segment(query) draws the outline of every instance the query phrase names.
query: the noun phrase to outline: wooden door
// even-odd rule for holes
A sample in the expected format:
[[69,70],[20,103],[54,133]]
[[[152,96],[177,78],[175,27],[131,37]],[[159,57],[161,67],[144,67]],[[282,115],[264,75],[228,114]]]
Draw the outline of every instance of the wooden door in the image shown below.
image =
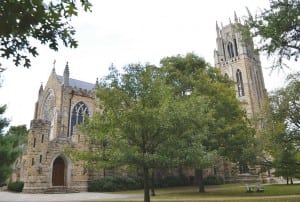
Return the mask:
[[65,165],[64,160],[60,157],[59,157],[54,161],[53,165],[52,182],[52,186],[65,186]]

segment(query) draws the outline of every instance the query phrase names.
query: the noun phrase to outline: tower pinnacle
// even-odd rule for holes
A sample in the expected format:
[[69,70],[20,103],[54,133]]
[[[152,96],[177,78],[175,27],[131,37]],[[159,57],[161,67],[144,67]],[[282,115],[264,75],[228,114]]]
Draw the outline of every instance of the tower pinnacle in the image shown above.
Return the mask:
[[67,86],[69,85],[69,75],[70,75],[69,71],[69,67],[68,62],[67,62],[65,67],[63,77],[64,85]]

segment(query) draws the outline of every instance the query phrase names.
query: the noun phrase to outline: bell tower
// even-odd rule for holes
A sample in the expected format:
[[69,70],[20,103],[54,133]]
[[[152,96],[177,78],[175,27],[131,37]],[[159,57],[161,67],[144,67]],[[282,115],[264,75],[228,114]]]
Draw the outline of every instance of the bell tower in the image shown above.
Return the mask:
[[258,53],[256,52],[254,48],[252,39],[247,41],[243,39],[243,35],[238,27],[243,26],[235,14],[234,15],[234,23],[229,22],[229,24],[224,27],[221,24],[220,28],[217,22],[216,25],[216,30],[217,34],[216,45],[216,49],[214,52],[215,66],[220,69],[221,73],[227,76],[235,82],[236,96],[242,103],[246,111],[249,118],[252,118],[259,110],[261,106],[265,99],[265,88],[261,65]]

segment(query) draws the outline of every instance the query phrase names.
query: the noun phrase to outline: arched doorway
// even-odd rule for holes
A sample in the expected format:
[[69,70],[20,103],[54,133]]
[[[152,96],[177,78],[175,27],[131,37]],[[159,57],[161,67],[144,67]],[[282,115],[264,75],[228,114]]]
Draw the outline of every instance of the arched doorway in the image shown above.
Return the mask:
[[60,157],[57,157],[54,162],[53,164],[52,179],[52,186],[65,186],[65,164],[64,160]]

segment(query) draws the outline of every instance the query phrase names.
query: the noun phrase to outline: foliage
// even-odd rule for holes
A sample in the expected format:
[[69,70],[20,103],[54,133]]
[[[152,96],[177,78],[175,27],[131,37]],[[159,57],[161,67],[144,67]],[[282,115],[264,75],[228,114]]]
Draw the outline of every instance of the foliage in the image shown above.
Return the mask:
[[[184,56],[168,57],[161,60],[162,68],[166,68],[167,72],[167,81],[173,83],[175,87],[175,93],[181,98],[192,97],[196,99],[200,97],[205,100],[206,114],[209,116],[201,127],[205,136],[201,139],[206,152],[213,152],[203,156],[209,157],[206,166],[203,161],[196,160],[200,156],[193,156],[193,160],[196,162],[200,162],[204,165],[197,168],[206,168],[212,160],[216,158],[214,151],[219,155],[227,158],[233,161],[241,161],[246,162],[252,159],[255,159],[255,154],[247,150],[251,147],[254,147],[254,131],[247,119],[245,112],[242,108],[240,102],[236,98],[235,94],[234,83],[227,78],[221,75],[217,69],[211,67],[202,59],[193,54],[188,54]],[[187,117],[197,117],[202,115],[197,115],[198,111],[192,111],[193,109],[187,112]],[[190,132],[196,132],[198,127],[196,124],[195,128],[189,128]],[[175,133],[182,133],[184,129],[181,130],[176,129]],[[188,155],[183,153],[185,157]]]
[[275,67],[284,65],[283,59],[293,59],[297,61],[300,55],[300,18],[299,20],[300,12],[300,0],[270,0],[270,7],[267,9],[265,9],[260,13],[254,17],[249,12],[249,16],[247,20],[246,19],[246,24],[250,32],[253,37],[259,37],[260,41],[258,49],[265,52],[270,56],[274,56],[275,60],[274,63]]
[[152,65],[131,64],[125,67],[122,74],[111,66],[109,75],[100,81],[97,91],[99,102],[97,113],[81,129],[88,134],[88,139],[92,144],[90,151],[76,153],[72,152],[72,156],[104,168],[110,168],[118,166],[126,166],[140,169],[143,173],[145,197],[145,201],[149,201],[149,169],[169,168],[183,166],[202,169],[212,165],[219,155],[235,160],[249,160],[245,152],[251,144],[252,130],[249,126],[244,112],[235,97],[233,83],[223,76],[217,70],[212,68],[201,58],[193,54],[188,54],[184,56],[178,56],[163,58],[159,68]]
[[298,168],[300,164],[300,155],[299,151],[300,141],[300,118],[299,114],[300,110],[300,80],[299,82],[300,74],[298,73],[288,76],[287,85],[285,87],[278,89],[270,94],[269,99],[270,105],[266,112],[266,118],[264,121],[265,128],[264,129],[263,134],[265,141],[265,150],[269,152],[272,155],[273,159],[270,159],[271,163],[276,169],[276,175],[280,175],[286,177],[294,177],[299,176],[300,172]]
[[141,189],[143,186],[142,178],[134,176],[109,176],[94,180],[93,180],[89,182],[88,191],[91,192],[111,192],[115,191],[128,190]]
[[[202,149],[200,142],[207,121],[210,117],[205,99],[199,96],[198,99],[192,96],[181,99],[177,99],[173,92],[173,86],[166,83],[165,79],[165,74],[162,69],[149,65],[143,66],[139,64],[135,65],[129,65],[124,68],[124,73],[120,74],[116,69],[110,68],[110,74],[100,82],[97,92],[100,102],[99,108],[100,113],[96,113],[92,120],[86,125],[85,129],[89,134],[92,141],[95,136],[97,141],[93,142],[92,150],[99,155],[91,156],[103,161],[103,166],[118,165],[126,165],[141,169],[143,171],[145,187],[145,200],[149,202],[149,170],[153,168],[170,167],[176,166],[181,163],[183,158],[178,158],[177,154],[181,151],[183,152],[190,148],[189,153],[192,153],[192,148]],[[176,130],[186,131],[180,134]],[[191,147],[186,147],[188,143]],[[189,127],[194,130],[189,130]]]
[[217,185],[224,184],[224,178],[222,176],[216,175],[211,175],[207,176],[204,180],[204,184],[207,185]]
[[24,186],[24,182],[20,181],[15,181],[17,182],[13,182],[9,183],[7,187],[9,191],[18,192],[22,192]]
[[0,157],[1,155],[0,162],[0,184],[5,182],[5,181],[12,171],[11,165],[14,163],[17,158],[22,152],[22,145],[25,143],[27,135],[27,130],[25,125],[20,125],[22,126],[12,126],[5,135],[0,135]]
[[9,122],[8,119],[4,118],[3,115],[6,109],[6,105],[2,105],[4,106],[0,106],[0,135],[4,134],[3,133],[3,129],[8,126]]
[[[11,58],[16,66],[21,65],[28,67],[31,65],[29,55],[36,57],[38,53],[35,41],[37,41],[43,44],[48,45],[50,49],[57,51],[61,40],[64,46],[72,48],[76,48],[78,44],[74,38],[75,30],[70,24],[73,17],[78,15],[78,5],[76,0],[60,0],[56,1],[52,0],[48,1],[34,0],[2,0],[0,3],[0,16],[1,20],[0,25],[0,51],[1,57],[8,59]],[[81,6],[86,11],[90,11],[91,7],[91,3],[87,0],[80,0]]]

